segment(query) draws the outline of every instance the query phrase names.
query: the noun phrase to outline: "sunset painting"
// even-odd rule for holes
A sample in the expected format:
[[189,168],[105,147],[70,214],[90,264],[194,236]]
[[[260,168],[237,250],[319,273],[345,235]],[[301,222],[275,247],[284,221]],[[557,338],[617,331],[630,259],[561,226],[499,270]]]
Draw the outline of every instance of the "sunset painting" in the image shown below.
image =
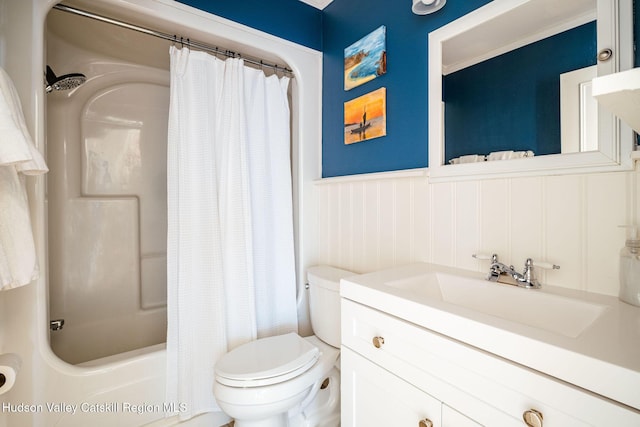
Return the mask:
[[348,90],[365,83],[377,77],[386,73],[386,27],[383,25],[344,50],[344,89]]
[[344,144],[351,144],[387,135],[386,134],[386,88],[384,87],[344,103]]

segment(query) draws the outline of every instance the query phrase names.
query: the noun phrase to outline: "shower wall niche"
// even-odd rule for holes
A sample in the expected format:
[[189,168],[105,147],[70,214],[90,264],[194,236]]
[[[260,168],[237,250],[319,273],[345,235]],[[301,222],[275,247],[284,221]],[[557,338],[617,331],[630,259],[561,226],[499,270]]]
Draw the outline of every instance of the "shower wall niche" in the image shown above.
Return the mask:
[[52,9],[47,20],[46,61],[58,74],[83,73],[88,77],[86,83],[72,90],[51,92],[46,98],[47,132],[46,154],[50,171],[47,178],[49,315],[51,320],[64,319],[64,328],[50,332],[51,347],[60,358],[71,364],[77,364],[162,343],[166,341],[166,235],[167,229],[166,152],[169,99],[168,44],[137,33]]

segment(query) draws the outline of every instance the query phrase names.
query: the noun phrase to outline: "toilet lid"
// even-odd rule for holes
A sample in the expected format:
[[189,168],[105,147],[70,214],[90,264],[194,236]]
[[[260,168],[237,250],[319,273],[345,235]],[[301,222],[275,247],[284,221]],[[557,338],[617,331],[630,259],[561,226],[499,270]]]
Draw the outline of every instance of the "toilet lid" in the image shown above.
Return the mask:
[[232,386],[253,386],[273,384],[287,380],[301,374],[313,366],[319,357],[320,353],[319,349],[295,333],[259,339],[240,346],[226,354],[216,363],[215,370],[217,382]]

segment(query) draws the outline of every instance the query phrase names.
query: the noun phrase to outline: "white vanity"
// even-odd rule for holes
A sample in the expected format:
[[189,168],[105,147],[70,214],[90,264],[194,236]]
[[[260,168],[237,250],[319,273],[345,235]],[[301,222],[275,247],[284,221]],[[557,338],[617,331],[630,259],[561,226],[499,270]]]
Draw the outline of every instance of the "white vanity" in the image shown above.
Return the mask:
[[573,426],[640,426],[640,310],[613,297],[544,286],[538,291],[485,281],[483,274],[428,264],[411,265],[353,277],[342,281],[342,426],[417,426],[421,427],[524,426],[568,427]]

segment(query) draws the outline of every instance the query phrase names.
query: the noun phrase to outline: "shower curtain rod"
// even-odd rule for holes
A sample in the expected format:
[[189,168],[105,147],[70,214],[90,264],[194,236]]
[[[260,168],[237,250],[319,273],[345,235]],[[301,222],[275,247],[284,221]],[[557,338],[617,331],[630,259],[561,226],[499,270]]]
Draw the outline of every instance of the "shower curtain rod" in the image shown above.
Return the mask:
[[242,58],[246,62],[264,68],[274,69],[276,73],[280,71],[287,74],[293,78],[293,71],[286,67],[275,64],[264,62],[263,60],[252,58],[230,50],[225,50],[203,43],[174,35],[153,30],[100,15],[80,9],[61,4],[57,4],[52,8],[62,11],[82,16],[121,27],[129,29],[186,46],[230,57]]

